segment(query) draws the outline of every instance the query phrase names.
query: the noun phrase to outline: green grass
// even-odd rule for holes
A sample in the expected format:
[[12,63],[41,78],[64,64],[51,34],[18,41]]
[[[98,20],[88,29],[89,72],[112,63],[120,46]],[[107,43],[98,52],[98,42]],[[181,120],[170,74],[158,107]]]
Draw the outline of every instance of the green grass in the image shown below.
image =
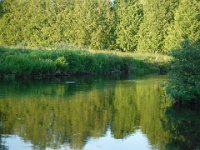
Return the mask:
[[168,63],[170,59],[169,57],[163,55],[137,54],[127,53],[108,51],[99,51],[77,50],[40,50],[22,49],[18,49],[0,48],[0,75],[2,79],[8,76],[11,76],[15,78],[22,78],[41,77],[61,75],[80,75],[84,74],[97,75],[103,75],[129,73],[142,74],[159,73],[167,70]]

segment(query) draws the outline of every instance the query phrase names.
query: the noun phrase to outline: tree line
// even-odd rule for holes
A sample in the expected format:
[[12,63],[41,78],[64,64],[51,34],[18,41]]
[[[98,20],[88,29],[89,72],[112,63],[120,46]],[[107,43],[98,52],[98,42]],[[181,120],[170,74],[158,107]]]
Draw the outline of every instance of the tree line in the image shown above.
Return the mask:
[[17,46],[34,48],[47,47],[53,47],[74,46],[92,49],[106,49],[113,50],[146,52],[161,53],[168,53],[171,49],[179,47],[181,42],[186,38],[196,41],[200,39],[200,22],[199,24],[200,17],[199,13],[200,7],[200,2],[197,0],[135,0],[116,0],[113,2],[109,0],[27,0],[4,0],[0,2],[0,45],[5,46]]

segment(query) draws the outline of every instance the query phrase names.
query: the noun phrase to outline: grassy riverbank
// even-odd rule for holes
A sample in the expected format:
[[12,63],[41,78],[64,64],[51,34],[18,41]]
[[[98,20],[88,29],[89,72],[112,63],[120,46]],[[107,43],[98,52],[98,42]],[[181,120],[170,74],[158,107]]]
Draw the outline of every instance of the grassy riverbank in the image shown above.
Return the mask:
[[141,74],[160,73],[164,73],[167,71],[168,63],[170,59],[168,56],[152,54],[139,54],[127,53],[108,51],[99,51],[77,50],[38,50],[22,49],[18,49],[0,48],[0,74],[1,78],[5,78],[9,76],[16,78],[35,78],[33,77],[42,78],[56,76],[82,75],[88,74],[91,75],[102,75],[130,73]]

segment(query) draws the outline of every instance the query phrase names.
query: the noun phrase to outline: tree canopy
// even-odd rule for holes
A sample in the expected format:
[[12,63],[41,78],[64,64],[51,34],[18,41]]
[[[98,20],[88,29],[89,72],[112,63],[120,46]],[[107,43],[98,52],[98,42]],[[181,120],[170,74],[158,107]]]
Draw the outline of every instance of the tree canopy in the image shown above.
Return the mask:
[[185,37],[191,40],[200,40],[200,29],[199,16],[200,2],[197,0],[170,0],[166,1],[158,0],[115,0],[114,2],[109,0],[72,0],[68,1],[64,0],[31,0],[27,1],[23,0],[4,0],[0,2],[0,46],[6,46],[23,47],[36,48],[45,47],[52,48],[50,47],[58,48],[66,46],[73,46],[92,49],[106,49],[126,51],[152,52],[155,53],[168,53],[172,48],[178,47]]

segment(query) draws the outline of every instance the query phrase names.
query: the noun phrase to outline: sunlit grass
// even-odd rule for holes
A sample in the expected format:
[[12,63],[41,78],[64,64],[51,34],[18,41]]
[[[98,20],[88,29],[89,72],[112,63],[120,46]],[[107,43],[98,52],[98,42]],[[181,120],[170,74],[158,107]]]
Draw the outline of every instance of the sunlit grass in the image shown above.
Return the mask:
[[8,75],[13,75],[16,77],[23,77],[40,76],[47,77],[45,76],[66,75],[87,74],[94,75],[92,74],[100,75],[119,74],[126,73],[124,74],[132,73],[139,74],[160,73],[163,69],[166,70],[167,65],[171,58],[168,56],[157,54],[152,54],[132,53],[113,51],[107,51],[99,50],[101,51],[89,50],[72,49],[52,50],[44,50],[22,49],[18,49],[0,48],[0,73],[1,77]]

